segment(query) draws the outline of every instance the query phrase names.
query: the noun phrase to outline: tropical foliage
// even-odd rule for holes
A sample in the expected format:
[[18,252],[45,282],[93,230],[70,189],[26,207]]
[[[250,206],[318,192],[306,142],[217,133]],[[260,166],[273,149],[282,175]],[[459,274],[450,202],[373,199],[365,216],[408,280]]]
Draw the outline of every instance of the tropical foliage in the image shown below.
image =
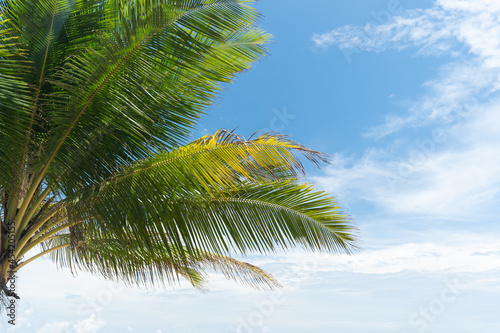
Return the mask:
[[201,289],[208,269],[218,271],[228,277],[256,287],[273,287],[278,284],[271,275],[254,266],[234,259],[229,254],[267,253],[297,245],[313,250],[333,252],[350,252],[356,247],[353,226],[331,197],[298,180],[303,173],[302,156],[317,164],[327,163],[326,156],[271,132],[246,140],[225,130],[187,144],[186,139],[221,87],[265,54],[269,35],[256,26],[259,16],[247,0],[0,0],[0,204],[1,221],[0,288],[3,302],[19,296],[6,283],[16,272],[34,260],[48,254],[61,266],[91,272],[130,284],[150,285],[175,282],[182,276]]

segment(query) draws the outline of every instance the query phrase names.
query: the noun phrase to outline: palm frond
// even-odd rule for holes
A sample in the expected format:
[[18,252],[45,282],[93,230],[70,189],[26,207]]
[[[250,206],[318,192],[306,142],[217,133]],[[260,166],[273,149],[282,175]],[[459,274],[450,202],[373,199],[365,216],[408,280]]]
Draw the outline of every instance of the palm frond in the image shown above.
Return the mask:
[[187,255],[197,255],[197,249],[223,255],[231,249],[244,254],[250,251],[266,253],[298,243],[314,250],[324,250],[334,252],[350,252],[354,247],[353,227],[348,218],[341,213],[334,200],[308,186],[295,182],[303,167],[296,153],[302,153],[316,163],[326,162],[326,156],[302,146],[279,135],[265,134],[252,140],[244,140],[231,132],[221,131],[214,135],[204,137],[186,146],[168,153],[164,153],[128,168],[78,199],[71,212],[77,221],[91,216],[84,232],[96,235],[105,230],[121,241],[140,241],[146,244],[152,240],[157,243],[170,243],[180,252],[187,248]]
[[17,174],[13,171],[12,165],[18,165],[20,158],[21,152],[18,148],[18,143],[23,141],[25,134],[25,130],[29,122],[30,92],[26,79],[29,72],[29,64],[25,57],[26,51],[19,41],[19,36],[9,20],[4,20],[0,22],[0,143],[0,185],[1,187],[10,189],[18,184],[19,170]]
[[139,285],[152,288],[158,284],[172,284],[178,282],[180,278],[187,279],[196,289],[204,290],[209,270],[222,273],[225,277],[257,289],[272,289],[278,287],[279,283],[268,273],[257,267],[230,257],[199,251],[197,256],[188,256],[185,261],[181,261],[178,254],[172,249],[173,256],[162,256],[161,253],[169,252],[160,250],[170,244],[154,244],[155,251],[151,251],[150,248],[130,243],[125,244],[115,239],[110,238],[103,234],[103,239],[87,239],[84,234],[76,235],[74,229],[71,233],[57,235],[43,245],[43,251],[49,251],[54,248],[64,246],[52,252],[50,257],[61,267],[70,267],[75,274],[79,271],[85,271],[100,275],[108,279],[120,281],[130,285]]
[[225,130],[221,130],[213,135],[208,135],[189,144],[169,152],[160,154],[130,166],[107,180],[101,191],[109,185],[118,191],[122,187],[127,190],[147,184],[149,189],[157,188],[162,193],[169,190],[171,196],[183,191],[179,184],[191,183],[184,190],[190,192],[194,188],[211,193],[224,191],[228,188],[235,187],[243,180],[281,180],[291,178],[295,178],[305,173],[299,155],[304,156],[318,166],[328,162],[328,156],[298,144],[282,135],[271,133],[264,134],[252,140],[246,140],[239,136]]
[[[135,15],[123,15],[142,2],[134,2],[131,8],[121,8],[120,28],[97,32],[95,41],[83,52],[75,54],[47,81],[58,89],[47,95],[45,103],[51,106],[54,135],[47,144],[47,149],[51,154],[41,161],[43,167],[42,176],[52,163],[51,174],[56,174],[60,183],[68,183],[68,188],[74,187],[76,180],[85,183],[96,180],[104,173],[113,172],[118,166],[148,156],[157,146],[172,147],[180,143],[212,100],[221,82],[229,82],[236,73],[247,68],[265,52],[262,45],[268,39],[264,33],[251,27],[257,16],[256,12],[243,1],[213,0],[209,1],[160,1],[146,12],[143,7],[134,10]],[[83,150],[86,158],[80,157]]]

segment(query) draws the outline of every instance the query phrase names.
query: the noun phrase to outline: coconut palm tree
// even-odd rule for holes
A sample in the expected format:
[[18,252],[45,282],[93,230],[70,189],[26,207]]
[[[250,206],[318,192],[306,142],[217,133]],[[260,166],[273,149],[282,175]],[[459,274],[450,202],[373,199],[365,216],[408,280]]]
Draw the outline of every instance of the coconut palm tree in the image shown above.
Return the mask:
[[273,287],[278,284],[271,275],[250,264],[235,259],[229,254],[268,253],[297,245],[313,250],[350,253],[356,245],[352,223],[339,209],[334,199],[301,181],[303,157],[319,165],[328,161],[325,155],[300,145],[281,135],[269,133],[248,140],[224,130],[186,144],[191,131],[222,85],[264,55],[269,35],[256,26],[259,15],[246,0],[0,0],[0,199],[1,203],[0,292],[4,303],[19,297],[8,283],[23,266],[48,254],[61,266],[91,272],[109,279],[147,286],[175,282],[182,276],[201,289],[208,268],[255,287]]

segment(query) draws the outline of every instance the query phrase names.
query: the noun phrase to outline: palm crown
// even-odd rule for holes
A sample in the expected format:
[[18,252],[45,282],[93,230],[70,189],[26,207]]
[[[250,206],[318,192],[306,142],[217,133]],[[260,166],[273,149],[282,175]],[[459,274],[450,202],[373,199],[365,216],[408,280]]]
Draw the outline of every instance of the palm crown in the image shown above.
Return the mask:
[[300,155],[319,165],[328,161],[326,156],[271,132],[247,141],[231,132],[221,131],[187,144],[186,138],[223,83],[230,82],[234,75],[247,69],[266,52],[264,45],[270,36],[254,25],[259,16],[247,0],[38,0],[34,1],[0,0],[0,194],[2,219],[0,256],[1,292],[4,300],[18,296],[7,288],[6,281],[27,263],[49,253],[60,265],[93,272],[108,278],[145,285],[176,281],[181,275],[201,289],[207,267],[256,287],[272,287],[278,284],[271,275],[254,266],[231,258],[228,254],[267,253],[299,244],[309,249],[336,252],[351,252],[355,247],[354,229],[349,219],[341,213],[333,199],[298,180],[303,171]]

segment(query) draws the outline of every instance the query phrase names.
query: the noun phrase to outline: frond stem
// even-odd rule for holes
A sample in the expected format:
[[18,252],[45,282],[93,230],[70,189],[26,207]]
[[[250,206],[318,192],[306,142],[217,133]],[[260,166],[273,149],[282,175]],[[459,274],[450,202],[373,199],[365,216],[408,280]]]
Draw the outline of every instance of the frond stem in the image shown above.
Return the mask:
[[42,252],[32,257],[25,261],[24,261],[11,271],[15,272],[22,268],[22,267],[35,260],[47,254],[60,249],[63,248],[64,248],[70,245],[70,243],[66,243],[68,244],[63,244],[52,248]]
[[[18,256],[19,258],[26,254],[26,253],[37,245],[48,239],[59,232],[70,227],[81,223],[87,221],[87,219],[84,219],[66,224],[52,230],[46,233],[41,232],[41,233],[35,235],[34,237],[24,249],[20,252]],[[65,220],[66,218],[58,220],[54,224],[54,225],[61,222]]]
[[37,200],[32,206],[30,210],[28,212],[24,217],[17,231],[17,236],[19,237],[23,230],[28,224],[30,220],[35,213],[38,207],[42,204],[44,199],[51,193],[52,189],[49,185],[42,193]]
[[[23,248],[30,239],[36,232],[42,226],[48,221],[56,214],[62,209],[66,206],[62,205],[57,209],[56,209],[50,214],[33,225],[19,241],[16,248],[15,254],[16,256],[21,252]],[[58,220],[59,221],[66,219],[68,217],[65,217]]]
[[[54,22],[57,9],[58,0],[54,1],[54,5],[51,22],[49,33],[47,40],[47,44],[45,50],[44,59],[41,70],[37,89],[35,95],[33,108],[32,109],[30,122],[26,136],[26,141],[23,150],[21,161],[20,159],[21,169],[24,169],[24,165],[30,139],[31,132],[33,125],[42,83],[49,50],[51,41]],[[19,231],[22,219],[24,219],[24,214],[29,205],[31,201],[31,198],[35,193],[38,186],[43,178],[44,172],[41,175],[33,185],[30,190],[27,194],[16,217],[15,222],[16,231],[20,232]]]

